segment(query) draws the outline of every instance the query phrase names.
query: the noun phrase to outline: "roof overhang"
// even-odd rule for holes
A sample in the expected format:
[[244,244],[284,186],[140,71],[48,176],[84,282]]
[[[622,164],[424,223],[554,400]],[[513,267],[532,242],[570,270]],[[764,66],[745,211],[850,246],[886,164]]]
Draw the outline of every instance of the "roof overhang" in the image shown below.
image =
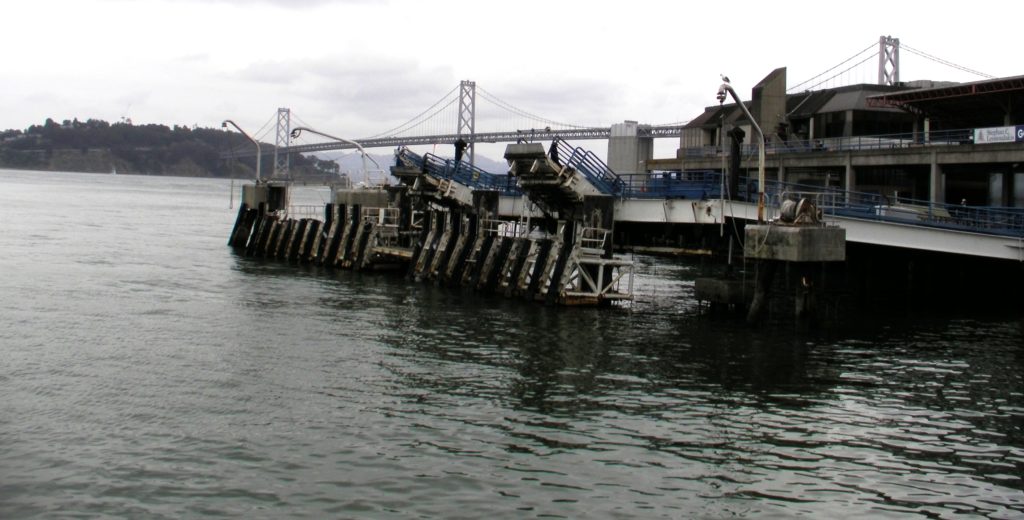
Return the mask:
[[928,105],[954,100],[961,101],[965,98],[974,98],[994,94],[1002,94],[1012,92],[1024,92],[1024,76],[1015,76],[962,84],[922,89],[907,90],[871,96],[866,99],[867,106],[879,108],[898,108],[915,113],[925,113]]

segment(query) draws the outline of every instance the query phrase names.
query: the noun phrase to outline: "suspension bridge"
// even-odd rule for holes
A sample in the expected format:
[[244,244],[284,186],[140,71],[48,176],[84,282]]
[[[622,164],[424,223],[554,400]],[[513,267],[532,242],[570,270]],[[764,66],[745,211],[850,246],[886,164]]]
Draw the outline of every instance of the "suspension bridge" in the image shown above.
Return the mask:
[[[352,139],[333,138],[319,132],[300,132],[315,127],[306,123],[288,108],[281,108],[249,139],[261,142],[273,140],[274,146],[262,146],[260,154],[274,156],[272,177],[287,178],[289,155],[361,148],[393,148],[404,146],[451,144],[462,138],[468,143],[467,156],[469,162],[473,164],[476,143],[510,143],[559,138],[572,141],[585,140],[607,140],[612,136],[613,126],[595,126],[564,122],[536,114],[507,101],[473,81],[464,80],[427,108],[403,123],[373,135]],[[901,49],[921,59],[982,78],[989,78],[993,76],[940,58],[900,42],[898,38],[883,36],[854,55],[810,78],[787,88],[788,93],[830,88],[865,82],[863,78],[877,70],[877,84],[895,85],[900,83],[900,53]],[[687,122],[672,122],[660,124],[637,124],[635,137],[642,139],[679,138]],[[252,146],[244,146],[222,153],[222,159],[234,159],[254,156],[257,152]],[[493,128],[478,128],[477,121],[487,121]]]

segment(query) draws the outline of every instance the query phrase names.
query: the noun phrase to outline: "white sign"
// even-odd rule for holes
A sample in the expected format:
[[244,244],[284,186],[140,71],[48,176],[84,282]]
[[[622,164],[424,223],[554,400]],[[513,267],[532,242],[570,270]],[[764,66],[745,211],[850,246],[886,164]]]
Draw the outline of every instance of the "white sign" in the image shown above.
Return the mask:
[[974,144],[1000,143],[1013,142],[1017,139],[1017,133],[1018,127],[1012,126],[1000,127],[974,129]]

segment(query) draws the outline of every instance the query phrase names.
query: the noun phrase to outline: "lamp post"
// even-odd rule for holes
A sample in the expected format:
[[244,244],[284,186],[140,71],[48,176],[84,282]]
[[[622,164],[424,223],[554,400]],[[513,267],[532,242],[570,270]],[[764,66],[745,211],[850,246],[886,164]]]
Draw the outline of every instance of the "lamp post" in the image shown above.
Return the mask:
[[305,131],[344,143],[350,144],[356,147],[359,151],[361,153],[364,171],[364,182],[369,186],[368,172],[366,164],[366,159],[369,158],[378,169],[380,169],[379,165],[372,157],[368,157],[364,148],[358,142],[338,137],[328,134],[306,127],[296,127],[291,132],[291,138],[298,138],[301,133]]
[[727,77],[723,76],[723,82],[719,88],[717,95],[718,101],[722,104],[726,98],[726,92],[732,97],[743,112],[750,121],[752,126],[758,134],[759,160],[758,175],[758,223],[764,222],[765,190],[765,137],[762,130],[747,108],[741,101],[731,86]]
[[222,128],[226,128],[229,124],[237,130],[244,136],[252,142],[256,147],[257,152],[256,157],[256,181],[258,184],[261,180],[261,151],[259,142],[250,136],[231,120],[227,119],[222,122]]

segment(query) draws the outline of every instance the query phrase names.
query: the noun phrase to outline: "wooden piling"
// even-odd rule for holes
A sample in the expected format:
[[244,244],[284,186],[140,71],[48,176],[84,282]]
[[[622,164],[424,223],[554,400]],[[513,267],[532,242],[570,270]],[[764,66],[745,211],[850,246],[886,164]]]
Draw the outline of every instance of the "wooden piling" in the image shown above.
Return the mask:
[[529,282],[524,295],[525,299],[534,300],[538,298],[546,280],[549,269],[549,260],[554,257],[551,253],[555,245],[555,241],[548,238],[538,240],[538,248],[537,255],[532,269],[529,275]]
[[275,244],[273,258],[281,259],[285,259],[285,252],[291,236],[294,231],[295,221],[289,218],[285,220],[280,231]]
[[459,231],[461,227],[461,215],[454,211],[447,212],[447,222],[445,229],[439,242],[428,272],[428,277],[440,283],[458,238]]
[[413,271],[413,280],[420,281],[423,279],[436,251],[437,244],[443,232],[443,217],[442,212],[436,211],[431,211],[427,220],[430,222],[430,231],[427,236]]
[[346,205],[332,205],[332,218],[326,237],[324,251],[320,258],[320,264],[327,266],[333,267],[335,263],[347,209]]
[[249,206],[244,202],[239,205],[237,217],[229,237],[228,245],[236,249],[244,248],[245,242],[242,238],[243,236],[247,236],[247,232],[245,228],[245,224],[249,214]]
[[548,290],[545,296],[545,304],[552,305],[557,302],[564,284],[564,276],[569,257],[574,248],[575,240],[575,221],[565,221],[563,229],[563,233],[561,247],[553,270],[551,273]]
[[504,291],[505,297],[511,297],[515,293],[519,278],[526,261],[529,252],[533,245],[532,241],[524,237],[513,239],[513,246],[509,252],[506,268],[503,273],[503,278],[499,281]]
[[263,224],[265,215],[265,203],[259,203],[258,209],[253,212],[250,234],[246,241],[245,250],[246,256],[253,256],[254,251],[259,238],[260,229]]
[[456,285],[461,279],[462,275],[467,259],[472,251],[472,245],[477,233],[477,217],[471,214],[467,215],[465,224],[461,226],[459,236],[445,271],[444,282],[449,285]]
[[496,237],[490,234],[486,234],[478,237],[476,248],[467,261],[466,269],[463,278],[463,286],[473,288],[478,286],[485,261],[489,255],[492,245]]
[[335,265],[342,267],[348,267],[352,247],[353,239],[359,225],[361,209],[361,205],[353,204],[347,217]]

